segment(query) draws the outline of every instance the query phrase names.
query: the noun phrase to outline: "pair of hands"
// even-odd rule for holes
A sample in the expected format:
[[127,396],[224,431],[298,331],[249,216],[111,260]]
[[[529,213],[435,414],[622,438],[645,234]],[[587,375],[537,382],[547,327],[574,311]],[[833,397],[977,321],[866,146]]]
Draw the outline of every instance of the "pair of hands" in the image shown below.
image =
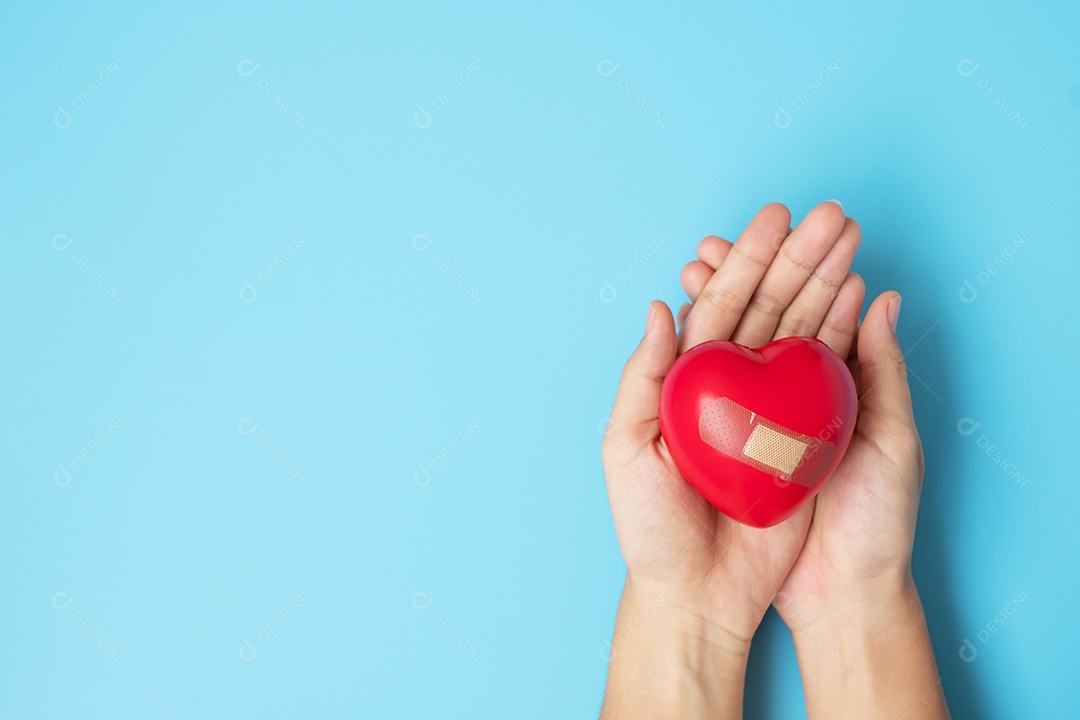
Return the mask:
[[[925,623],[911,577],[910,560],[924,463],[903,361],[895,332],[901,301],[897,292],[885,292],[872,303],[861,326],[858,320],[866,289],[860,276],[849,271],[861,239],[860,227],[835,201],[819,204],[792,230],[789,210],[776,202],[760,210],[734,244],[712,235],[700,241],[698,259],[686,265],[680,279],[691,301],[679,311],[679,329],[668,306],[656,300],[650,305],[644,337],[624,368],[603,445],[603,462],[616,531],[628,570],[613,649],[605,713],[616,717],[639,696],[657,701],[643,716],[660,717],[664,705],[686,717],[696,704],[701,711],[741,712],[742,677],[752,635],[771,603],[793,632],[810,710],[835,702],[836,684],[845,685],[842,669],[866,650],[857,630],[876,633],[888,622]],[[792,335],[818,337],[849,362],[861,401],[854,436],[840,465],[818,496],[781,524],[764,530],[742,525],[719,512],[679,475],[659,430],[658,411],[662,380],[678,355],[703,341],[728,339],[753,348]],[[888,689],[876,686],[867,700],[888,704]],[[833,673],[806,670],[805,663],[831,663]],[[823,693],[811,687],[810,676],[819,674]],[[676,666],[709,681],[696,683]]]

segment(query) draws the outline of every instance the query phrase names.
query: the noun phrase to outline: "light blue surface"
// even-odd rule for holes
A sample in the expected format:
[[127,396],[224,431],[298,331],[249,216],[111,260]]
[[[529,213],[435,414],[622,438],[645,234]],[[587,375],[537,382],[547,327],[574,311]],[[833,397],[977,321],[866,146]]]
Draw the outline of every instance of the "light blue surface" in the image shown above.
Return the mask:
[[[557,0],[474,7],[233,6],[182,0],[137,6],[31,4],[2,11],[0,55],[7,70],[1,155],[4,500],[0,504],[0,574],[3,578],[0,710],[2,718],[491,717],[583,718],[597,712],[606,669],[602,658],[624,574],[603,489],[597,425],[607,414],[622,363],[639,338],[650,298],[682,303],[677,274],[705,233],[734,236],[761,204],[780,199],[799,218],[816,203],[836,196],[865,229],[857,265],[872,293],[895,287],[906,297],[901,325],[929,467],[914,561],[947,694],[956,717],[1065,717],[1079,705],[1076,606],[1080,583],[1080,498],[1075,461],[1077,212],[1080,208],[1080,81],[1075,52],[1078,5],[944,7],[923,0],[810,6],[587,9]],[[752,657],[747,716],[803,717],[802,695],[787,631],[769,614]],[[972,663],[959,657],[965,638],[978,652]]]

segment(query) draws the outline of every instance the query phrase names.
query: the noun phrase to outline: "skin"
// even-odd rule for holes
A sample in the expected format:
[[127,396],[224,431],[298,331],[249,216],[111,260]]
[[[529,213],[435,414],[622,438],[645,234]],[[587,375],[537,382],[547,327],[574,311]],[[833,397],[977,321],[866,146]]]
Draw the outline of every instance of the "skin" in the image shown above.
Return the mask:
[[[771,603],[792,630],[810,717],[949,717],[909,565],[924,464],[902,357],[895,335],[901,297],[895,292],[882,293],[871,305],[860,328],[858,317],[866,293],[862,279],[849,270],[861,239],[860,226],[834,202],[816,206],[792,231],[789,210],[776,202],[761,209],[734,244],[712,235],[700,241],[698,259],[685,265],[680,279],[691,301],[680,310],[678,328],[669,308],[657,300],[650,305],[645,335],[624,369],[603,445],[605,475],[617,534],[628,571],[616,621],[602,718],[741,717],[744,676],[751,638]],[[739,524],[714,509],[678,474],[659,431],[658,408],[662,380],[678,355],[705,340],[731,340],[753,348],[788,335],[816,336],[849,361],[861,397],[855,436],[839,468],[813,502],[776,527],[758,529]]]

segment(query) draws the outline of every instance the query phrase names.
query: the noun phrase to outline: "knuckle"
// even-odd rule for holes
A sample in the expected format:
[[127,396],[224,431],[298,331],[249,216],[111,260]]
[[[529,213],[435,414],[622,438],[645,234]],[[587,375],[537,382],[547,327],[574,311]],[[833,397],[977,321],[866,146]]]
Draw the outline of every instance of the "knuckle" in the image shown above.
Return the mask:
[[837,335],[850,337],[853,333],[853,329],[851,326],[847,326],[832,319],[826,318],[821,327],[822,330],[827,330]]
[[734,293],[723,287],[707,285],[703,290],[699,298],[698,302],[704,301],[709,305],[721,311],[742,312],[745,308],[745,304],[744,300]]
[[840,286],[832,282],[828,279],[815,271],[811,273],[807,283],[812,283],[817,290],[823,293],[831,299],[834,299],[840,290]]
[[787,336],[810,337],[815,336],[820,328],[819,323],[815,322],[815,319],[801,313],[790,317],[785,314],[781,332],[777,335]]
[[755,312],[760,313],[770,318],[776,319],[780,317],[787,306],[781,299],[768,292],[759,292],[754,293],[749,304],[749,309]]
[[809,276],[813,273],[816,268],[815,264],[807,259],[805,255],[797,248],[784,246],[781,250],[784,257],[792,264],[798,267]]

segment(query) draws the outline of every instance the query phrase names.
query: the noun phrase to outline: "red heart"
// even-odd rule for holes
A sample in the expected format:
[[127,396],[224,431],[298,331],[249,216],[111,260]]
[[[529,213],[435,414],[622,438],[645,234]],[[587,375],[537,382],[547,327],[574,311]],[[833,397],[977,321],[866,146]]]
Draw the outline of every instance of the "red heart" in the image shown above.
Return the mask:
[[739,522],[756,527],[769,527],[786,519],[820,490],[847,450],[854,428],[857,409],[857,391],[847,366],[825,343],[812,338],[792,337],[775,340],[756,350],[732,342],[714,341],[699,344],[679,357],[663,381],[659,415],[661,431],[671,456],[682,475],[717,509]]

